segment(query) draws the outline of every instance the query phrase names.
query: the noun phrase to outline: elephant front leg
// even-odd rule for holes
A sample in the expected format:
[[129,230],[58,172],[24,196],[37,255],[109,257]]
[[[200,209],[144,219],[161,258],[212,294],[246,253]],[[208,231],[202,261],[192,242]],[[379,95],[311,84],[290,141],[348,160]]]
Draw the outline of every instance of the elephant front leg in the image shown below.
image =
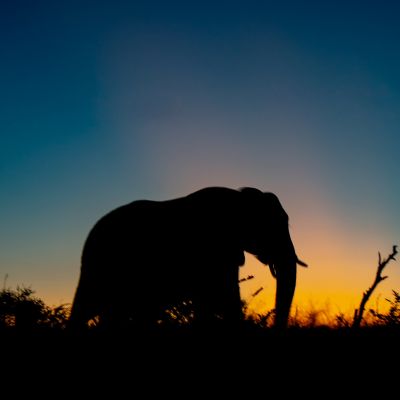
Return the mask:
[[238,267],[234,268],[230,268],[226,275],[230,278],[224,282],[221,286],[220,296],[218,296],[217,301],[219,304],[220,313],[226,325],[235,329],[239,324],[243,317],[241,297],[240,296],[240,292],[238,271]]
[[208,281],[203,282],[201,289],[198,294],[196,299],[194,299],[195,310],[195,320],[198,325],[205,326],[216,326],[232,328],[237,328],[243,318],[239,284],[239,266],[219,264],[214,266],[214,270],[219,272],[216,274],[212,274]]

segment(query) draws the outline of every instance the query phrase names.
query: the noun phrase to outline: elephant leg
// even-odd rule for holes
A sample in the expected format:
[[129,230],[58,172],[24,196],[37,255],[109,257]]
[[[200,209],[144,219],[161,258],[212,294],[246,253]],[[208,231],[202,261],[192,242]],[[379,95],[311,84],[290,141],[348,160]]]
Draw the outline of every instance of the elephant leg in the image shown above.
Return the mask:
[[214,266],[214,270],[219,272],[217,274],[211,275],[208,280],[203,282],[194,300],[195,310],[195,318],[196,324],[202,326],[213,325],[232,327],[237,326],[242,318],[242,311],[239,284],[238,282],[239,268],[238,266],[219,263]]
[[[82,330],[88,328],[88,323],[96,318],[101,326],[108,326],[113,324],[119,314],[118,300],[111,289],[107,285],[112,288],[113,284],[108,284],[101,274],[91,272],[94,268],[82,268],[78,286],[75,294],[68,325],[73,330]],[[101,270],[105,268],[101,264],[96,270]]]
[[135,307],[135,311],[132,316],[132,322],[135,327],[140,330],[146,331],[153,330],[158,326],[158,321],[162,320],[162,313],[160,307],[155,304],[151,303],[144,304],[142,303],[139,307]]
[[221,285],[220,295],[217,296],[218,305],[222,316],[227,325],[234,326],[240,322],[242,318],[242,306],[240,294],[239,281],[239,267],[234,265],[227,265],[224,269],[224,279]]
[[98,310],[97,309],[93,294],[91,288],[92,285],[90,280],[87,279],[85,272],[82,272],[79,281],[72,306],[71,311],[70,317],[68,323],[68,328],[72,330],[78,331],[87,328],[87,324],[90,319],[96,316]]

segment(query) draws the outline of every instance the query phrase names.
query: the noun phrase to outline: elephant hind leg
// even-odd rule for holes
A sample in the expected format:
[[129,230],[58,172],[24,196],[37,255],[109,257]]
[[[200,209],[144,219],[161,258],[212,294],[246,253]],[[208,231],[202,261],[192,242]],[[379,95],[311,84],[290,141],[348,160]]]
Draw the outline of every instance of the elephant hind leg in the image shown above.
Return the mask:
[[78,287],[72,306],[70,316],[68,322],[68,329],[74,331],[78,331],[82,330],[87,327],[87,323],[91,316],[88,310],[87,306],[85,306],[84,302],[81,295],[81,291]]
[[95,300],[94,295],[90,289],[91,285],[89,283],[85,278],[85,274],[81,274],[77,289],[75,294],[68,323],[68,329],[72,331],[79,331],[83,330],[88,327],[88,322],[92,319],[96,317],[98,313],[98,305]]

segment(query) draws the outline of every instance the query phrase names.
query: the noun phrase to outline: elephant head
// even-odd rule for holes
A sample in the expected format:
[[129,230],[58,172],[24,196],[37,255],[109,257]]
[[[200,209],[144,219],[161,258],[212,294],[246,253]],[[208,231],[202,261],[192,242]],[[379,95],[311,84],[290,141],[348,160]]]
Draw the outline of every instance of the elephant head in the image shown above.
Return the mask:
[[295,290],[296,282],[296,273],[297,265],[307,266],[304,262],[300,261],[297,256],[289,232],[288,216],[282,206],[277,196],[272,193],[265,192],[252,188],[242,188],[244,204],[248,217],[245,225],[246,233],[245,235],[244,250],[256,256],[256,258],[264,264],[269,266],[271,272],[277,283],[276,289],[275,308],[275,327],[282,328],[286,327]]

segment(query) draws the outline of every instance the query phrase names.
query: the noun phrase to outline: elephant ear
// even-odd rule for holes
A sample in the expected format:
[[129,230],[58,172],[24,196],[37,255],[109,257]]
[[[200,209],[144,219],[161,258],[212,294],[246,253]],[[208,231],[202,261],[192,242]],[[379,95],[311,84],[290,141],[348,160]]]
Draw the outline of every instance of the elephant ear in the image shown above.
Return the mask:
[[242,205],[244,208],[246,217],[251,220],[258,219],[260,215],[260,211],[264,209],[264,194],[261,190],[251,187],[243,187],[239,189],[239,190],[242,195]]

